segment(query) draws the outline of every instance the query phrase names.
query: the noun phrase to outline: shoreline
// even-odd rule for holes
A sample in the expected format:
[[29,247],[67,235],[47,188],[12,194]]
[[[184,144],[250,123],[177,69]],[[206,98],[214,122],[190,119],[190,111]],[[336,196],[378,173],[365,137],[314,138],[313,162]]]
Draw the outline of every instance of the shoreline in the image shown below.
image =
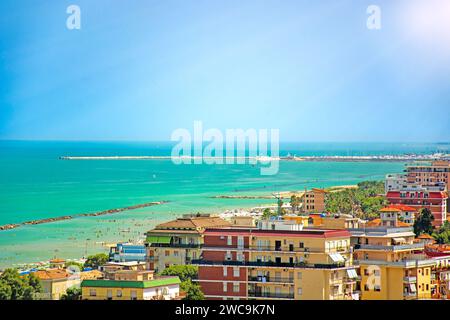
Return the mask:
[[168,203],[168,201],[155,201],[157,202],[152,202],[140,204],[135,205],[126,207],[111,209],[90,213],[85,213],[70,215],[48,218],[32,220],[19,223],[8,224],[0,226],[0,231],[12,230],[18,228],[22,226],[31,225],[36,225],[55,222],[60,221],[69,220],[80,217],[93,217],[98,216],[109,215],[121,212],[133,210]]

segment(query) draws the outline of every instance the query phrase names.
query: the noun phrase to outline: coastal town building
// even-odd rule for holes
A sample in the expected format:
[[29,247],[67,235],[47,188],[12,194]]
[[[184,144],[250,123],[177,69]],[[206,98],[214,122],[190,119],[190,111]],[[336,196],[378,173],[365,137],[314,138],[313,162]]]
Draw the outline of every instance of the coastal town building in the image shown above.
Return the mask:
[[309,215],[309,222],[308,227],[320,228],[327,229],[338,229],[338,230],[354,228],[358,228],[360,221],[358,218],[356,218],[349,214],[335,214],[315,213]]
[[431,299],[432,277],[432,268],[434,263],[423,254],[424,242],[415,242],[415,236],[411,227],[398,220],[399,212],[395,211],[385,211],[381,216],[379,225],[355,229],[350,229],[352,246],[354,247],[354,261],[360,266],[361,284],[361,300],[394,300]]
[[434,264],[432,268],[432,278],[431,295],[433,299],[439,299],[446,300],[450,299],[450,254],[445,256],[433,257]]
[[144,244],[141,245],[129,243],[120,243],[110,248],[109,257],[110,261],[118,262],[135,261],[139,261],[143,262],[147,261],[147,250]]
[[332,230],[304,229],[294,222],[271,221],[261,223],[255,228],[237,228],[207,229],[204,233],[204,241],[201,258],[192,262],[199,266],[199,277],[198,281],[207,299],[217,300],[221,299],[246,300],[250,299],[277,300],[350,300],[359,298],[356,289],[358,277],[357,272],[352,264],[352,257],[350,245],[350,233],[344,230]]
[[186,215],[181,218],[157,225],[154,229],[146,232],[147,260],[148,268],[160,272],[172,265],[179,265],[190,264],[193,259],[199,259],[201,247],[203,244],[203,234],[206,228],[215,228],[228,227],[232,224],[222,218],[208,215]]
[[386,221],[390,221],[393,227],[397,222],[401,222],[405,223],[409,225],[413,225],[417,214],[417,209],[413,207],[400,204],[394,204],[380,210],[380,218]]
[[301,204],[299,209],[301,213],[325,212],[325,199],[326,191],[322,189],[314,188],[310,190],[305,190],[305,193],[301,194],[299,198]]
[[447,219],[447,209],[448,193],[445,191],[430,191],[425,187],[424,187],[410,189],[408,188],[397,191],[388,191],[386,195],[387,199],[391,205],[405,205],[414,208],[417,212],[422,208],[428,208],[432,213],[434,217],[433,225],[437,227],[441,226]]
[[387,174],[385,178],[385,190],[386,192],[391,191],[395,191],[399,190],[403,188],[407,185],[407,178],[406,174]]
[[120,270],[113,273],[110,278],[106,279],[89,280],[85,280],[81,282],[82,296],[82,300],[180,300],[180,287],[179,289],[180,279],[177,277],[155,277],[153,271],[129,270]]
[[445,190],[450,190],[450,160],[437,160],[430,163],[426,163],[418,164],[408,165],[405,170],[408,183],[413,183],[424,186],[436,186],[441,184],[445,184]]
[[60,268],[56,268],[54,269],[39,270],[32,273],[40,280],[42,287],[42,292],[38,296],[39,299],[48,300],[59,300],[63,294],[65,294],[67,290],[72,287],[80,287],[80,277],[73,275],[69,274],[67,271]]
[[146,262],[133,261],[119,262],[111,262],[111,261],[101,266],[99,266],[99,271],[100,271],[104,274],[105,278],[110,278],[114,277],[114,274],[119,271],[143,271],[147,270],[147,266]]

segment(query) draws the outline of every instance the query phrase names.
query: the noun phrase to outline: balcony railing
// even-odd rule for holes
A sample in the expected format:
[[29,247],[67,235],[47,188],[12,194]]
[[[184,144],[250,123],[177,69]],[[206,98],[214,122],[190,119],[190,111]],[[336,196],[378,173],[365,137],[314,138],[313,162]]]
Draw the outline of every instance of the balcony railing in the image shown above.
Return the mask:
[[403,280],[404,282],[413,283],[417,281],[417,277],[415,276],[407,276],[403,278]]
[[164,247],[171,248],[200,248],[203,246],[200,244],[188,244],[170,243],[153,243],[148,245],[150,246],[148,247],[159,247],[166,248]]
[[411,250],[418,249],[416,250],[424,249],[424,244],[422,243],[412,243],[414,244],[394,245],[387,246],[385,245],[377,245],[363,244],[359,244],[355,245],[355,250],[361,249],[372,250],[393,251],[404,250],[413,249]]
[[250,276],[248,277],[248,281],[253,282],[266,283],[264,282],[273,283],[294,283],[294,279],[292,278],[279,277],[275,277],[253,276],[254,277]]
[[248,294],[249,297],[262,298],[269,298],[288,299],[294,299],[294,293],[279,293],[261,292],[249,291]]
[[233,266],[256,267],[271,267],[294,268],[309,268],[332,269],[346,267],[346,263],[321,264],[292,263],[282,262],[269,262],[247,261],[238,261],[234,260],[224,261],[195,260],[194,260],[192,260],[192,264],[197,265],[228,265]]
[[234,250],[241,251],[264,251],[283,252],[306,253],[320,253],[324,254],[335,253],[346,253],[350,252],[350,248],[337,248],[332,250],[328,250],[321,248],[290,248],[287,246],[253,246],[247,247],[225,246],[205,246],[205,244],[202,248],[203,250],[230,251],[228,250],[236,251]]

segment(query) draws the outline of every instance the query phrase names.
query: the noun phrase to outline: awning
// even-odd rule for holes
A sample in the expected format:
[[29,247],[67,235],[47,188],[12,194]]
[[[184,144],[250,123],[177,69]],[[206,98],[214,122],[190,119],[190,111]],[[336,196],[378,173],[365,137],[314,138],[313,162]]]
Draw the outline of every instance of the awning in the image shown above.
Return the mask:
[[397,243],[405,243],[406,241],[406,239],[402,237],[398,237],[400,238],[393,238],[393,241]]
[[353,279],[358,278],[358,275],[355,269],[349,269],[348,268],[347,273],[349,277],[349,278]]
[[333,254],[329,254],[330,258],[335,262],[345,262],[345,260],[343,256],[339,253],[331,253]]
[[171,243],[172,237],[166,236],[149,236],[148,238],[147,236],[146,242],[150,244],[154,243],[169,244]]
[[411,292],[416,292],[416,285],[413,283],[411,283],[410,286]]

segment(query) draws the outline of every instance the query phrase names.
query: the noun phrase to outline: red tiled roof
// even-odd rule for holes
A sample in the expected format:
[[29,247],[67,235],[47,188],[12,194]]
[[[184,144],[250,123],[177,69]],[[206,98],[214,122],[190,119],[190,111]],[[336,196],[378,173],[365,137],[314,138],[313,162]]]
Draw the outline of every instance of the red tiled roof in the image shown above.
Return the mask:
[[392,204],[385,208],[392,208],[399,209],[399,210],[404,212],[417,211],[416,209],[410,206],[399,204]]

